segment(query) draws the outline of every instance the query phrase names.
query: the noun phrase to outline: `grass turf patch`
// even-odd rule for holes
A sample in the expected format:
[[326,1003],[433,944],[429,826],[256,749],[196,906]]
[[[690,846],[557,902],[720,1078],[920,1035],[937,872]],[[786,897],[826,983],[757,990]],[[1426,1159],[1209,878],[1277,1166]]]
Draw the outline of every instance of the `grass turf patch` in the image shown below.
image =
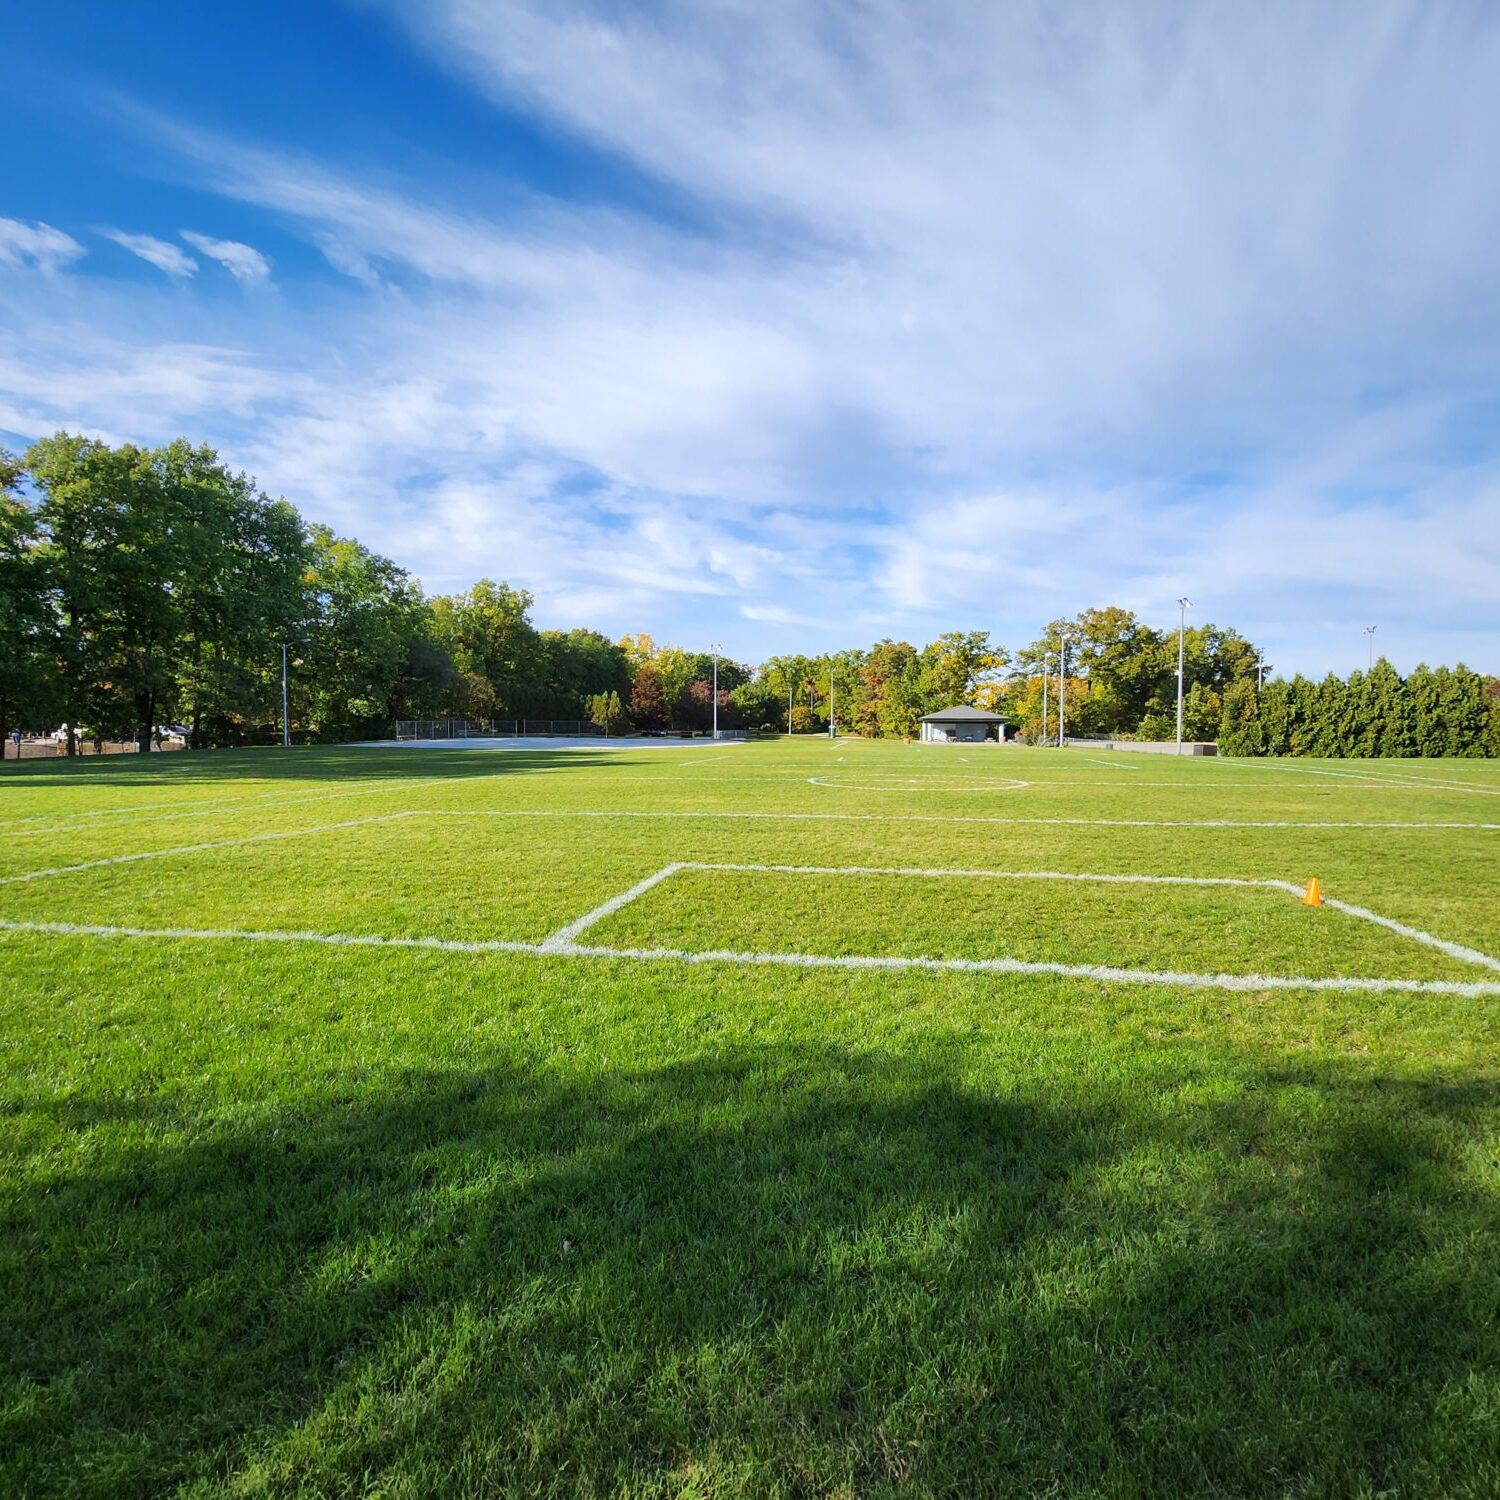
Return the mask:
[[[935,1493],[1488,1495],[1500,1488],[1500,1028],[1496,1002],[1416,995],[1230,994],[989,975],[809,972],[227,943],[49,937],[0,935],[0,1488],[12,1493]],[[885,822],[897,795],[813,787],[806,777],[853,760],[901,776],[963,777],[956,757],[899,746],[741,747],[702,767],[626,751],[617,759],[330,751],[56,768],[3,778],[0,820],[132,811],[140,850],[312,823],[304,806],[239,801],[334,790],[369,814],[420,807],[459,815],[139,862],[0,888],[0,916],[232,925],[248,918],[346,930],[547,930],[673,860],[1132,870],[1323,880],[1336,894],[1495,952],[1496,835],[1483,829],[1209,829]],[[1190,889],[840,881],[681,873],[593,930],[601,941],[646,918],[651,941],[786,929],[779,946],[1031,943],[1135,944],[1143,962],[1179,968],[1180,950],[1298,964],[1347,958],[1299,940],[1365,925],[1279,897],[1194,906]],[[1195,818],[1484,823],[1499,780],[1489,765],[1398,768],[1480,788],[1391,788],[1231,763],[1093,776],[1069,755],[1000,751],[970,763],[1032,781],[1024,793],[933,796],[944,813],[1176,821]],[[131,852],[118,822],[47,833],[16,870]],[[1372,973],[1399,973],[1408,948],[1370,928]],[[799,824],[784,814],[833,811],[882,820]]]

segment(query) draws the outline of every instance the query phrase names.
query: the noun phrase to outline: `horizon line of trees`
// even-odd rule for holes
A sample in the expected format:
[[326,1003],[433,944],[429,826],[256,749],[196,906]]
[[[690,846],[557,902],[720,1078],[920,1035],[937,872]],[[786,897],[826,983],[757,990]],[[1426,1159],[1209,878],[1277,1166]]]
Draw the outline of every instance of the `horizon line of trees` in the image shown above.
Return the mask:
[[[714,717],[713,657],[637,634],[613,640],[593,629],[537,630],[529,592],[485,579],[460,593],[430,596],[396,563],[315,523],[222,464],[213,449],[180,440],[149,450],[60,432],[15,457],[0,450],[0,733],[66,728],[69,754],[81,733],[150,745],[157,725],[183,724],[193,748],[265,742],[280,725],[282,648],[288,650],[292,728],[300,739],[376,738],[400,718],[552,718],[588,720],[612,733],[708,728]],[[1177,629],[1160,630],[1111,605],[1051,622],[1031,644],[1009,652],[983,631],[949,631],[921,648],[902,640],[817,655],[777,655],[756,666],[718,658],[719,726],[811,733],[828,728],[831,691],[839,729],[871,737],[914,737],[922,714],[963,702],[1005,714],[1034,743],[1057,733],[1060,643],[1067,640],[1066,717],[1070,736],[1172,739],[1176,720]],[[1204,623],[1184,632],[1184,738],[1217,740],[1227,755],[1500,755],[1500,682],[1463,667],[1419,667],[1404,679],[1382,658],[1369,673],[1260,682],[1263,654],[1236,631]]]

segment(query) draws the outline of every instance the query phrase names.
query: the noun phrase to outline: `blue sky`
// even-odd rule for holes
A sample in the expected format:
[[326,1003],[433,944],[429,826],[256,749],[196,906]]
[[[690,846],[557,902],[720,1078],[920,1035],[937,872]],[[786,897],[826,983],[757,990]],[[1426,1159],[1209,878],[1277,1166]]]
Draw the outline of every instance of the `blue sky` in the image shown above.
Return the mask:
[[60,425],[121,440],[203,439],[319,519],[398,559],[434,591],[500,576],[535,593],[538,621],[723,645],[742,658],[980,626],[1017,645],[1053,616],[1112,601],[1168,625],[1179,595],[1265,644],[1277,668],[1319,673],[1362,665],[1365,624],[1399,668],[1424,659],[1500,667],[1500,11],[1485,3],[972,5],[965,0],[716,0],[652,4],[535,0],[85,4],[11,7],[3,24],[10,103],[0,194],[0,441],[15,448]]

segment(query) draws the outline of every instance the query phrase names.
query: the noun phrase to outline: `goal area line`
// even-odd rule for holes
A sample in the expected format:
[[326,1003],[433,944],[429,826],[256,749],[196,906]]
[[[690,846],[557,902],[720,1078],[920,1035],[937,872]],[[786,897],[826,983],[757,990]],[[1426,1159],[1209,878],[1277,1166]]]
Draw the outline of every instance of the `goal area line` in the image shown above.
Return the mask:
[[[1008,958],[950,958],[898,955],[840,955],[712,948],[618,947],[578,941],[588,930],[682,872],[766,873],[826,878],[899,877],[917,879],[947,878],[1265,889],[1297,897],[1301,887],[1282,880],[1116,873],[978,870],[938,868],[779,865],[683,861],[667,864],[561,927],[539,942],[225,928],[160,927],[0,919],[0,933],[103,939],[280,943],[477,955],[497,954],[577,960],[749,967],[766,966],[853,971],[911,971],[1047,977],[1120,984],[1246,992],[1285,991],[1401,993],[1480,998],[1500,996],[1500,981],[1425,980],[1351,976],[1316,977],[1161,970]],[[1406,925],[1362,907],[1326,897],[1323,904],[1352,918],[1368,921],[1466,964],[1500,973],[1500,960]]]

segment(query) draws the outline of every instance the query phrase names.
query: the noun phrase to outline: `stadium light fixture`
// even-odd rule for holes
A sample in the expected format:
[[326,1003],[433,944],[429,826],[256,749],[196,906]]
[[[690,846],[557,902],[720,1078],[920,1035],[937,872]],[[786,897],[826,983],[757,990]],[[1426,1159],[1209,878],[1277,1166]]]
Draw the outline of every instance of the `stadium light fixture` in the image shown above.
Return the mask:
[[1176,754],[1182,754],[1185,668],[1185,610],[1193,605],[1188,597],[1182,597],[1178,601],[1180,607],[1179,656],[1177,672]]
[[1263,652],[1257,652],[1257,690],[1258,692],[1263,688],[1264,674],[1268,664],[1265,661]]
[[1363,632],[1367,639],[1368,653],[1367,672],[1373,672],[1373,639],[1377,626],[1371,625],[1363,628]]
[[1049,669],[1050,653],[1044,651],[1042,655],[1043,701],[1043,719],[1041,739],[1044,744],[1048,736],[1048,730],[1050,719],[1048,700],[1049,681],[1050,673]]

